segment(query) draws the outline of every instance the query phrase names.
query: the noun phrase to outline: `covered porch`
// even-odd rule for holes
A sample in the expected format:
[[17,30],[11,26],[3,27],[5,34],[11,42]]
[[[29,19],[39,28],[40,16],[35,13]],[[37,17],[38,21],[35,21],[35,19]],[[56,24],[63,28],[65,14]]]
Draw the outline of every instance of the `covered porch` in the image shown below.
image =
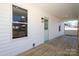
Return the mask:
[[70,55],[71,56],[77,55],[77,49],[76,51],[77,45],[76,46],[77,42],[76,44],[77,40],[77,37],[75,36],[67,36],[63,35],[65,36],[61,36],[57,38],[50,40],[47,42],[45,42],[45,43],[38,46],[27,51],[25,51],[17,56],[56,56],[60,55],[63,56],[61,55],[65,56],[63,55],[68,56]]

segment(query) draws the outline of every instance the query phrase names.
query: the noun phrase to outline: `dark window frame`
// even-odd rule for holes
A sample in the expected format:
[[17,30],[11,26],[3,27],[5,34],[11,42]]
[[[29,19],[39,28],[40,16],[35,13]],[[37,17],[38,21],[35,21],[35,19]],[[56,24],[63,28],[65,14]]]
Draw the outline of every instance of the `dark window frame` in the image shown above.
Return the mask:
[[[12,15],[12,37],[13,39],[22,38],[22,37],[27,37],[28,36],[28,17],[27,16],[28,16],[28,11],[26,9],[22,8],[15,5],[12,5],[12,13],[13,13],[13,15]],[[14,19],[13,18],[14,17],[14,14],[15,12],[14,11],[13,8],[17,8],[23,11],[26,12],[26,16],[24,15],[23,16],[25,16],[25,21],[23,21],[24,19],[23,20],[22,19],[20,23],[15,23],[15,25],[14,25]],[[17,36],[16,35],[14,36],[14,34],[15,32],[17,33]],[[18,26],[19,28],[17,31],[16,28]],[[15,31],[13,27],[15,27]],[[23,27],[23,26],[25,26]],[[23,32],[23,31],[25,31]],[[18,21],[19,22],[19,21]],[[22,21],[23,21],[23,22]],[[22,24],[23,23],[23,24]],[[19,31],[18,31],[19,30]],[[22,33],[23,33],[23,34]]]

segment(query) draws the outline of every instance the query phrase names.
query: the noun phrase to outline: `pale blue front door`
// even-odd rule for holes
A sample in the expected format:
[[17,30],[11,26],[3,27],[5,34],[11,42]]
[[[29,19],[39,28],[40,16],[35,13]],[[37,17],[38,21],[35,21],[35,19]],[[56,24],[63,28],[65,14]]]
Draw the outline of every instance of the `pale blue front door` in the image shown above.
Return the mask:
[[48,19],[44,19],[44,42],[47,42],[49,39],[49,33],[48,28],[49,30],[48,25]]

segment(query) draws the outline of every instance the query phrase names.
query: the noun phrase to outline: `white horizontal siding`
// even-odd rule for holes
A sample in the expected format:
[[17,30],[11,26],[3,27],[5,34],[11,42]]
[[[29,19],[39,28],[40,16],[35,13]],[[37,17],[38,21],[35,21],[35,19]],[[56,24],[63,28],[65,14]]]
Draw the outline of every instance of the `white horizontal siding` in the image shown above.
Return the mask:
[[[25,37],[16,39],[12,39],[12,4],[0,4],[0,55],[17,55],[17,54],[29,49],[33,48],[32,44],[35,43],[36,45],[36,46],[44,42],[44,25],[45,24],[41,23],[41,17],[45,16],[49,17],[50,15],[46,13],[38,7],[29,6],[27,3],[27,5],[25,4],[26,5],[20,4],[22,5],[16,4],[17,5],[18,5],[27,9],[28,9],[28,37]],[[51,22],[49,30],[51,30],[49,32],[50,36],[48,37],[53,38],[55,37],[53,36],[57,37],[59,33],[57,32],[55,31],[59,28],[55,26],[57,25],[54,26],[54,24],[57,23],[57,21],[55,21],[55,23],[54,22],[54,18],[56,20],[58,20],[56,19],[51,16],[49,19],[50,23]]]
[[[30,32],[30,33],[28,33],[28,37],[23,37],[24,38],[12,39],[12,5],[11,4],[0,4],[0,55],[17,55],[18,53],[21,53],[23,51],[27,50],[33,47],[32,45],[33,43],[36,43],[36,45],[39,45],[39,44],[43,43],[43,40],[42,40],[43,38],[40,35],[38,36],[37,34],[40,34],[40,31],[37,31],[41,29],[39,27],[40,26],[40,23],[39,23],[41,20],[38,22],[38,20],[36,21],[37,24],[35,24],[35,22],[32,22],[32,21],[35,21],[31,19],[31,20],[29,19],[28,22],[30,21],[30,22],[32,22],[32,23],[30,23],[30,25],[27,26],[31,26],[28,28]],[[35,33],[37,35],[37,37],[35,37]],[[38,30],[36,30],[38,26]],[[32,14],[29,14],[29,16]],[[38,23],[39,25],[37,26]],[[36,31],[34,32],[35,29]],[[33,19],[34,17],[32,17]],[[35,27],[34,25],[36,25]],[[29,37],[29,35],[31,36]],[[41,38],[41,40],[39,40]],[[39,32],[39,33],[36,33]],[[33,27],[31,28],[31,27]],[[36,19],[35,19],[36,20]],[[38,39],[39,38],[39,39]],[[36,39],[36,40],[35,39]],[[39,42],[38,41],[39,41]]]

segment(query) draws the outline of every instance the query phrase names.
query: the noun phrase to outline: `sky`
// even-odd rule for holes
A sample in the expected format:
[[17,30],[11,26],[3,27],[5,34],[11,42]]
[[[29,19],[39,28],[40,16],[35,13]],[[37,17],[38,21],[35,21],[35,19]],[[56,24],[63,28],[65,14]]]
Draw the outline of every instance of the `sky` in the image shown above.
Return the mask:
[[77,20],[72,20],[74,21],[67,21],[70,23],[74,26],[77,26],[78,22]]
[[78,22],[77,20],[72,20],[74,21],[68,21],[64,23],[69,23],[74,26],[77,26]]

